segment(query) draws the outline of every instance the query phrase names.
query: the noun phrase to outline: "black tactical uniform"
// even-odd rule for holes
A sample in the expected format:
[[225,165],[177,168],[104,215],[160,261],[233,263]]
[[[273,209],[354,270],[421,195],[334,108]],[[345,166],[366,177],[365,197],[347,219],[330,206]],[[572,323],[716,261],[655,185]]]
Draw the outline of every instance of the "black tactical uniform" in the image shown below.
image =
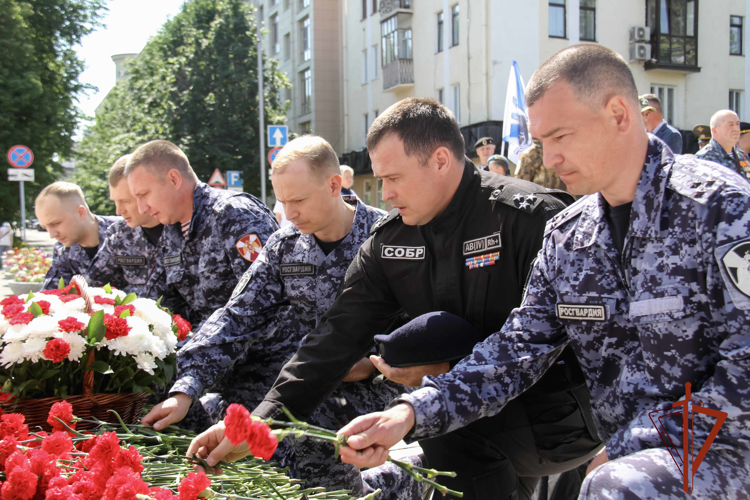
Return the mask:
[[[550,190],[531,183],[478,170],[467,159],[459,188],[445,211],[424,226],[405,226],[396,210],[376,223],[351,265],[336,301],[279,375],[274,386],[253,414],[266,418],[279,416],[281,404],[305,419],[330,395],[354,364],[373,349],[373,337],[404,321],[432,311],[446,311],[468,320],[485,338],[502,327],[511,310],[521,304],[525,281],[531,265],[541,247],[546,220],[574,200],[567,193]],[[519,480],[506,455],[506,451],[519,475],[539,477],[566,470],[585,462],[584,456],[594,451],[599,444],[590,422],[588,395],[575,356],[564,351],[556,365],[528,392],[519,397],[519,401],[496,416],[480,420],[453,433],[420,442],[430,468],[457,471],[458,478],[441,482],[466,494],[465,498],[501,498],[513,495]]]

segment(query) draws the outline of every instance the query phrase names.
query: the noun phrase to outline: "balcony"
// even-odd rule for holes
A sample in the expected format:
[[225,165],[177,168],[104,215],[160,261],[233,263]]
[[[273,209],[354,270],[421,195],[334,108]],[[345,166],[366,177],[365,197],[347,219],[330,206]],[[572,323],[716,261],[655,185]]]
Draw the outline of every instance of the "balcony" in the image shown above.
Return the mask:
[[406,87],[410,87],[414,85],[413,59],[396,59],[383,68],[383,91],[394,91]]
[[379,13],[383,18],[388,16],[395,12],[403,11],[411,13],[412,11],[412,0],[381,0],[379,6]]

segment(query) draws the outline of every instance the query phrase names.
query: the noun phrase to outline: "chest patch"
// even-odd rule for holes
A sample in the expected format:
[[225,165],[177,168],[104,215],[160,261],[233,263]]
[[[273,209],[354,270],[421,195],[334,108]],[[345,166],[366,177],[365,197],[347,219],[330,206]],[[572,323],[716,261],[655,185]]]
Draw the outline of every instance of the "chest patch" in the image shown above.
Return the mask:
[[164,257],[163,261],[163,265],[166,266],[173,266],[181,264],[182,261],[180,252],[179,254],[169,255]]
[[559,319],[563,319],[589,321],[606,321],[606,315],[605,306],[602,304],[589,305],[579,304],[565,304],[559,303],[556,305],[557,309],[557,315]]
[[123,256],[117,255],[119,256],[115,256],[115,264],[122,266],[146,266],[146,256]]
[[495,265],[495,263],[499,258],[499,252],[495,252],[493,253],[471,257],[466,259],[465,264],[469,269],[473,269],[488,266]]
[[425,260],[425,247],[402,246],[382,245],[381,252],[381,257],[385,259],[417,260]]
[[316,266],[311,264],[297,263],[290,264],[280,264],[280,276],[295,276],[316,275]]
[[500,233],[496,233],[491,235],[463,242],[463,255],[467,255],[488,250],[497,249],[501,248]]
[[259,255],[263,247],[259,237],[254,233],[250,233],[237,240],[236,245],[235,245],[242,258],[250,262],[254,262]]

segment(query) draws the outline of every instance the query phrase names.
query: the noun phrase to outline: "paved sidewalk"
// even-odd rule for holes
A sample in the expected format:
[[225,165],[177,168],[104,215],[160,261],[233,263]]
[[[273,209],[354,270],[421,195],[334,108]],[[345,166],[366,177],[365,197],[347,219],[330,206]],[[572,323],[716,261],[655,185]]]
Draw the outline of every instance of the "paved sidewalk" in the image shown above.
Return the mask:
[[[30,229],[26,229],[26,243],[30,246],[38,247],[44,250],[47,254],[51,256],[53,247],[56,240],[49,237],[49,233],[45,231],[41,231]],[[13,294],[8,286],[8,281],[5,277],[5,273],[3,271],[0,275],[0,298],[4,298]]]

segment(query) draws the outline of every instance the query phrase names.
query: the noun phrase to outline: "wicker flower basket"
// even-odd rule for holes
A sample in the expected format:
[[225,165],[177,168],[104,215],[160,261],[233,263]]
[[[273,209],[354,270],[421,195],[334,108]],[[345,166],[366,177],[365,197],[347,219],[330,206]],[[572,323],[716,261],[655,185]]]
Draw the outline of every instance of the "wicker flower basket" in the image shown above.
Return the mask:
[[[108,410],[115,410],[126,424],[133,424],[139,422],[144,407],[149,394],[145,392],[137,393],[93,393],[94,371],[87,371],[84,376],[82,395],[69,396],[65,400],[72,405],[74,415],[80,418],[89,419],[96,419],[107,422],[118,423],[116,416]],[[47,422],[49,411],[53,404],[63,399],[55,397],[34,399],[23,399],[16,402],[0,402],[0,408],[5,413],[22,413],[25,417],[25,423],[29,425],[30,430],[35,431],[39,427],[48,432],[52,429]],[[79,291],[81,296],[85,300],[87,313],[92,312],[92,300],[87,291],[88,286],[84,278],[78,274],[71,281]],[[97,427],[86,422],[78,422],[76,429],[81,430]],[[86,368],[96,360],[93,351],[86,362]]]

